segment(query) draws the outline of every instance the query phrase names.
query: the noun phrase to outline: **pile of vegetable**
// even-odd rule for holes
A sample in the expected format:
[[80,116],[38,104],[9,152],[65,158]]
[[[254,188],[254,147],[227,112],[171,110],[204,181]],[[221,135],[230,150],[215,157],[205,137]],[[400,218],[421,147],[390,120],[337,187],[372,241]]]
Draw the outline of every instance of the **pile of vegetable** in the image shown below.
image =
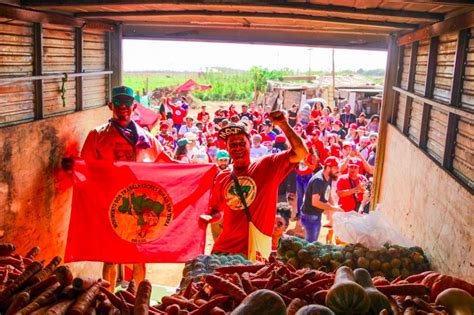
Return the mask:
[[418,247],[407,248],[395,245],[386,244],[383,248],[376,250],[370,250],[360,244],[349,244],[345,246],[329,245],[324,245],[318,242],[311,243],[297,237],[288,237],[281,240],[277,251],[278,259],[291,265],[298,269],[303,268],[317,269],[328,272],[337,270],[340,266],[346,266],[352,269],[359,268],[363,268],[369,270],[373,276],[383,276],[389,279],[394,279],[400,276],[403,278],[419,273],[430,270],[430,265],[422,249]]
[[194,259],[186,262],[185,266],[183,270],[183,278],[180,285],[181,288],[186,286],[190,281],[199,281],[204,275],[213,273],[218,268],[223,266],[246,265],[252,264],[253,263],[247,260],[241,255],[216,255],[202,255],[198,256]]

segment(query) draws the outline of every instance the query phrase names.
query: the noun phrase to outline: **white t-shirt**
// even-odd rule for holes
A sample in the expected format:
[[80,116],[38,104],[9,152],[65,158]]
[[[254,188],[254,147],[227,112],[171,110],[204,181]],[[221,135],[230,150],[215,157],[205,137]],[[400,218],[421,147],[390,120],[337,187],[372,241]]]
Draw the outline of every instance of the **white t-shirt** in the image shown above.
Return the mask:
[[254,160],[266,155],[269,153],[267,148],[266,147],[261,145],[261,146],[257,148],[253,147],[251,148],[250,153],[251,159]]

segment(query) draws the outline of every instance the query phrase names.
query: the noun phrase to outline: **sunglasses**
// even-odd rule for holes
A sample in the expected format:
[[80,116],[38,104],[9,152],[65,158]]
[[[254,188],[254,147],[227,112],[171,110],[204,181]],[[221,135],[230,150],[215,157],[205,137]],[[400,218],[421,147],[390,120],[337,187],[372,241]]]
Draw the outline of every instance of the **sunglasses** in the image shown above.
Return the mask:
[[125,101],[123,100],[114,100],[113,99],[112,104],[117,107],[120,106],[124,105],[128,107],[131,107],[133,105],[134,101],[134,100]]

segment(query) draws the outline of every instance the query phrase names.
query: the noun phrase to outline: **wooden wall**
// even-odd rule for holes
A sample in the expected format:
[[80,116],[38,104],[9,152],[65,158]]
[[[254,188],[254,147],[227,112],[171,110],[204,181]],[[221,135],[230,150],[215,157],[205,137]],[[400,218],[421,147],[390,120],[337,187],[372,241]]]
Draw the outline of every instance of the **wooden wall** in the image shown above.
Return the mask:
[[[105,105],[109,97],[110,89],[110,74],[91,75],[91,73],[109,71],[111,67],[109,54],[110,50],[110,33],[98,30],[82,29],[71,26],[55,24],[37,24],[14,20],[0,23],[0,127],[8,125],[36,120],[58,115],[71,113],[76,111]],[[82,72],[89,73],[89,75],[77,78],[77,74]],[[8,79],[21,77],[25,80],[13,81]],[[65,74],[69,75],[64,83],[64,94],[62,91]],[[40,80],[33,80],[28,78],[42,76]]]
[[474,128],[474,38],[474,29],[465,29],[460,31],[451,32],[426,40],[413,42],[401,47],[403,55],[400,59],[398,85],[394,88],[397,92],[395,111],[392,116],[392,123],[441,167],[456,178],[465,188],[472,192],[474,188]]

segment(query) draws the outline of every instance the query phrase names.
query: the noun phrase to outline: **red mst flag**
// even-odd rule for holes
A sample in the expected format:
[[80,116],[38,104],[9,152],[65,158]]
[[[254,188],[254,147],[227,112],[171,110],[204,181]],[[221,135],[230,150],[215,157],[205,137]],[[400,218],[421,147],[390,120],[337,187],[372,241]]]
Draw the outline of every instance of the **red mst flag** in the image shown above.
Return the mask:
[[175,90],[176,93],[183,92],[200,91],[207,90],[212,88],[212,85],[201,85],[195,82],[194,80],[190,79],[180,86]]
[[152,110],[148,108],[147,108],[139,103],[135,103],[137,104],[137,106],[135,110],[135,114],[133,118],[136,123],[142,127],[146,127],[150,130],[152,130],[159,118],[159,114]]
[[214,164],[171,164],[97,161],[91,162],[76,160],[74,166],[74,185],[71,215],[65,257],[65,262],[80,261],[98,261],[116,263],[139,263],[184,262],[204,253],[205,239],[205,226],[200,224],[199,216],[207,210],[212,183],[217,170]]

